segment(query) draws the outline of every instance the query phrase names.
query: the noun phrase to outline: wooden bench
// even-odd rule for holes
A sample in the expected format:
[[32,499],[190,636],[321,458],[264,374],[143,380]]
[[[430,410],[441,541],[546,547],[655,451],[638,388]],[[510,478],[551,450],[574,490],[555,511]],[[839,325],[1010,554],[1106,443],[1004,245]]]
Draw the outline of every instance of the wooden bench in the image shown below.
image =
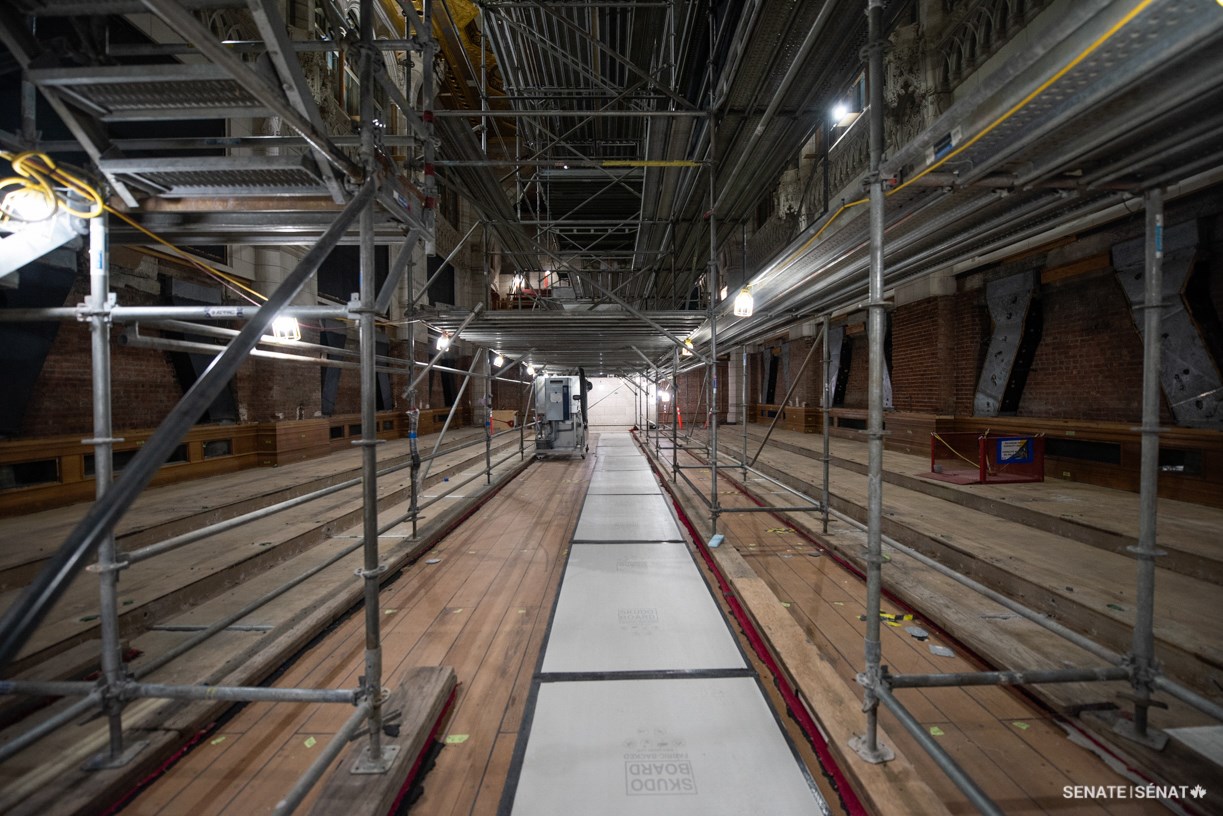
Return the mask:
[[[13,440],[0,442],[0,516],[22,514],[92,500],[95,496],[94,447],[81,441],[87,433]],[[152,486],[232,472],[257,465],[257,427],[254,423],[198,425],[191,429],[151,481]],[[114,459],[117,478],[121,478],[122,469],[154,432],[149,429],[116,431],[123,441],[114,444]]]

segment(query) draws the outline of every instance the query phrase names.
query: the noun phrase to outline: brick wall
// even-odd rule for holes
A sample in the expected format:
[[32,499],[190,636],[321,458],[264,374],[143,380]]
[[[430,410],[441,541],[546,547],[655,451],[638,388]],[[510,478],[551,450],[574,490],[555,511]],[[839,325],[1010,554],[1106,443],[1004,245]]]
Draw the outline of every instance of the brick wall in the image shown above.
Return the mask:
[[1057,284],[1043,286],[1039,303],[1044,315],[1043,335],[1036,352],[1018,412],[1020,416],[1065,418],[1104,421],[1139,422],[1141,415],[1142,368],[1141,342],[1123,292],[1111,270],[1101,274],[1073,278]]
[[[976,388],[991,333],[990,319],[984,301],[984,289],[957,293],[950,307],[954,329],[954,336],[951,342],[953,371],[951,375],[954,414],[958,416],[972,416]],[[893,353],[897,350],[894,344]]]
[[[58,331],[31,396],[22,427],[22,435],[32,437],[65,434],[90,434],[92,430],[91,332],[85,323],[65,321]],[[165,352],[121,346],[116,340],[121,327],[112,327],[110,344],[112,375],[112,421],[115,431],[155,427],[177,402],[182,393]],[[118,291],[121,304],[130,305],[154,305],[158,300],[148,293],[130,289]],[[75,306],[87,296],[88,282],[82,278],[74,286],[63,305]]]
[[894,410],[902,411],[949,414],[954,410],[955,388],[955,341],[956,337],[955,304],[953,297],[934,297],[899,307],[892,313],[892,357],[891,376]]
[[842,408],[866,409],[868,405],[869,344],[865,331],[860,331],[856,334],[848,335],[844,341],[852,343],[851,354],[851,359]]

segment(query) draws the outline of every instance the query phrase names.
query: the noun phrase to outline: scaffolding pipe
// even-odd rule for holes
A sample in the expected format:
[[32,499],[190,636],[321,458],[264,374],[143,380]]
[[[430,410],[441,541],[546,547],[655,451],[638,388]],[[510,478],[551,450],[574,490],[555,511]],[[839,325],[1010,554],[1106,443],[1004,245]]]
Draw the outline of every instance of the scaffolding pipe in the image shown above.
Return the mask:
[[147,484],[179,442],[235,374],[270,324],[274,315],[292,300],[339,242],[354,219],[370,204],[376,189],[376,181],[367,181],[314,246],[271,296],[261,314],[246,325],[239,335],[216,359],[179,402],[124,470],[124,475],[102,501],[95,503],[19,599],[7,610],[0,624],[0,670],[7,666],[28,640],[34,630],[115,524]]
[[0,747],[0,763],[2,763],[65,725],[90,711],[101,703],[101,691],[95,688],[91,693],[25,732],[17,736]]
[[[491,485],[492,464],[491,451],[491,444],[494,433],[493,428],[493,399],[490,379],[484,378],[484,405],[485,447],[486,485]],[[492,369],[491,363],[490,350],[484,349],[484,369],[490,374]]]
[[742,424],[742,437],[743,449],[741,462],[743,467],[743,480],[747,481],[748,439],[748,431],[747,427],[748,421],[748,381],[749,359],[748,347],[745,343],[741,349],[741,405],[740,420]]
[[790,384],[781,404],[781,409],[776,412],[757,451],[748,464],[753,465],[766,445],[773,431],[792,395],[799,383],[816,350],[816,342],[824,342],[821,328],[821,334],[812,345],[803,360],[797,373]]
[[226,686],[126,683],[122,688],[124,698],[159,698],[202,701],[266,702],[321,703],[354,703],[363,691],[356,689],[319,689],[281,688],[260,686],[250,687],[230,687]]
[[1131,723],[1117,722],[1120,732],[1139,742],[1152,744],[1161,749],[1167,738],[1162,732],[1150,732],[1148,719],[1153,679],[1157,672],[1154,649],[1154,606],[1156,559],[1164,553],[1157,549],[1157,527],[1161,382],[1162,270],[1164,213],[1162,188],[1152,188],[1146,192],[1145,297],[1143,305],[1143,375],[1140,471],[1140,514],[1138,544],[1127,549],[1136,559],[1136,609],[1131,649],[1132,684],[1134,709]]
[[[679,407],[679,374],[674,374],[672,381],[673,398],[671,423],[672,427],[671,441],[672,445],[672,478],[673,484],[675,479],[674,473],[678,471],[679,466],[678,459],[678,425],[680,412]],[[673,355],[674,367],[678,371],[679,355],[679,348],[673,348]]]
[[[462,248],[475,230],[482,222],[476,221],[464,236],[459,240],[433,274],[425,282],[420,291],[413,295],[409,306],[414,309],[420,298],[427,293],[428,289],[443,272]],[[456,339],[458,331],[455,335]]]
[[868,86],[870,90],[869,242],[870,262],[868,316],[868,413],[867,428],[868,450],[867,567],[866,631],[864,641],[864,670],[857,680],[864,686],[863,709],[866,715],[865,733],[852,746],[863,759],[874,764],[892,759],[892,751],[878,742],[878,696],[881,674],[880,612],[882,581],[882,548],[883,368],[885,303],[883,299],[884,261],[884,196],[880,172],[883,150],[883,59],[882,0],[868,0]]
[[[431,370],[436,366],[438,361],[445,353],[447,349],[438,349],[428,363],[424,365],[422,371],[411,381],[407,387],[408,391],[416,388],[427,374]],[[479,303],[466,317],[451,337],[457,339],[461,333],[483,310],[483,304]],[[464,372],[469,375],[471,372]]]
[[1162,675],[1156,675],[1153,681],[1153,685],[1189,705],[1223,723],[1223,706],[1202,696],[1192,690],[1178,684]]
[[[711,475],[711,534],[716,534],[720,505],[718,495],[718,445],[717,298],[720,291],[720,282],[717,258],[716,173],[717,169],[716,152],[716,120],[712,113],[715,93],[713,69],[713,60],[709,61],[708,84],[710,113],[708,128],[710,135],[708,154],[708,180],[709,272],[710,280],[708,310],[708,318],[710,334],[709,365],[709,452]],[[712,8],[710,18],[710,54],[714,53],[715,41]]]
[[912,675],[883,675],[883,682],[889,688],[919,688],[998,685],[1017,685],[1115,681],[1129,679],[1129,670],[1124,667],[1081,668],[1046,670],[994,671]]
[[[91,338],[91,354],[93,417],[93,438],[83,441],[94,446],[96,501],[103,502],[113,483],[113,443],[112,418],[111,363],[109,347],[110,327],[107,311],[109,298],[109,261],[107,249],[107,218],[104,214],[89,221],[90,296],[87,303]],[[123,703],[116,691],[125,674],[118,620],[118,571],[114,528],[104,533],[99,545],[96,568],[99,578],[99,607],[101,646],[101,690],[102,706],[108,721],[108,745],[106,751],[91,759],[87,766],[93,770],[124,765],[124,747],[122,723]]]
[[[376,412],[377,390],[375,363],[376,345],[375,326],[376,275],[374,211],[372,207],[365,207],[360,214],[360,297],[359,319],[361,438],[356,444],[360,447],[362,461],[363,569],[358,572],[363,581],[365,633],[364,676],[361,682],[368,704],[368,760],[384,774],[390,767],[390,756],[384,756],[382,745],[382,652],[380,634],[380,577],[387,570],[380,560],[379,545],[376,447],[379,443]],[[373,84],[373,0],[360,0],[360,21],[359,83],[362,89],[371,89]],[[361,127],[360,159],[366,174],[371,176],[376,173],[374,106],[373,94],[361,93],[360,109]]]
[[[140,324],[135,324],[123,332],[118,338],[120,345],[166,351],[177,351],[196,354],[205,354],[215,357],[227,349],[226,345],[149,336],[140,334]],[[325,357],[312,357],[284,352],[279,352],[260,349],[252,349],[248,356],[314,365],[326,368],[336,368],[348,370],[360,370],[359,362],[332,360]],[[395,374],[405,374],[405,369],[393,366],[378,366],[377,371]]]
[[473,354],[472,362],[450,407],[447,416],[431,454],[428,458],[423,469],[419,474],[419,478],[422,482],[428,475],[432,462],[458,408],[461,399],[470,381],[472,375],[480,360],[480,354]]
[[278,802],[273,812],[275,816],[286,816],[294,811],[302,802],[311,790],[368,719],[372,706],[370,700],[364,700],[356,709],[328,743],[283,799]]
[[[134,306],[112,305],[108,311],[112,323],[173,320],[252,320],[257,318],[261,307],[244,305],[206,306]],[[27,308],[7,308],[0,311],[0,322],[79,321],[84,315],[82,307],[63,307]],[[349,315],[348,306],[290,306],[277,312],[275,316],[291,316],[310,319],[321,318],[343,318]]]
[[[482,471],[477,471],[476,473],[461,482],[451,483],[449,488],[441,494],[432,498],[420,506],[421,511],[443,499],[448,498],[450,494],[484,475]],[[513,458],[518,452],[513,452],[508,455],[493,463],[493,468],[498,467]],[[384,529],[390,529],[391,525]]]
[[830,318],[826,313],[822,318],[821,335],[823,340],[822,405],[823,479],[821,504],[823,508],[822,519],[822,532],[827,535],[829,526],[830,478],[830,426],[829,411],[832,406],[832,389],[829,379],[831,368],[831,352],[829,340]]
[[1003,816],[1002,812],[997,806],[976,784],[972,779],[900,702],[895,698],[886,686],[879,685],[874,690],[877,697],[893,714],[901,724],[961,791],[973,806],[987,816]]

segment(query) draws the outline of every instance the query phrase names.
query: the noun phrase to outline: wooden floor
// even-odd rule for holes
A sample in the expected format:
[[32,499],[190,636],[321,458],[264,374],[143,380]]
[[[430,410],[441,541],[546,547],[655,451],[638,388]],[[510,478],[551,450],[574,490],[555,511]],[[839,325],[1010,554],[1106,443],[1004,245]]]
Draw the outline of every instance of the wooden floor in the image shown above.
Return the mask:
[[[405,570],[382,591],[385,685],[392,685],[414,666],[451,665],[461,682],[436,765],[427,775],[412,814],[494,814],[501,798],[563,562],[589,476],[588,462],[555,460],[532,463],[418,561],[397,529],[382,542]],[[888,713],[881,716],[885,740],[900,753],[893,763],[867,766],[845,749],[850,734],[861,730],[860,688],[853,679],[862,664],[864,588],[852,565],[860,560],[864,536],[845,523],[834,523],[829,537],[815,540],[815,516],[724,515],[720,527],[729,541],[712,556],[826,732],[828,748],[871,813],[973,813],[963,797]],[[1120,684],[1077,684],[1040,699],[1000,688],[902,690],[897,695],[1007,813],[1152,813],[1152,802],[1065,799],[1064,786],[1132,784],[1067,735],[1082,735],[1085,724],[1070,717],[1083,700],[1114,702]],[[225,708],[215,705],[204,722],[181,706],[147,701],[131,705],[133,723],[157,746],[197,734],[196,746],[130,801],[125,814],[268,813],[352,711],[345,705],[250,704],[211,727]],[[893,552],[884,572],[897,591],[884,610],[916,616],[883,629],[885,663],[895,672],[943,672],[1009,665],[1097,665],[996,605],[967,599],[970,593]],[[1066,484],[986,487],[963,504],[892,483],[886,488],[885,509],[891,524],[950,536],[965,554],[979,541],[1010,541],[1004,557],[983,553],[983,561],[1026,563],[1025,552],[1038,551],[1049,524],[974,516],[973,501],[986,499],[1055,518]],[[49,814],[97,811],[100,800],[59,780],[57,765],[74,767],[99,745],[78,726],[60,732],[0,766],[0,812]],[[1034,572],[1048,597],[1083,605],[1078,620],[1126,619],[1109,607],[1128,587],[1108,559],[1123,558],[1074,529],[1057,546],[1083,548]],[[310,529],[326,527],[321,542],[280,563],[269,561],[232,585],[159,620],[177,623],[208,623],[354,538],[356,528],[335,522],[351,509],[338,505],[323,513],[307,512]],[[363,620],[355,613],[299,654],[273,684],[293,687],[353,687],[363,670]],[[352,570],[341,562],[331,578],[305,587],[244,621],[290,630],[304,647],[328,620],[351,606],[329,598],[353,588]],[[163,498],[150,491],[148,518],[133,517],[125,534],[168,525],[177,506],[226,507],[255,492],[272,496],[313,483],[282,469],[250,482],[242,473],[216,481],[217,500],[201,489]],[[171,665],[149,679],[167,682],[232,682],[237,663],[258,662],[262,632],[225,631],[189,661]],[[1207,581],[1173,570],[1161,570],[1159,590],[1169,596],[1163,638],[1197,638],[1194,655],[1207,679],[1220,645],[1212,630],[1176,616],[1191,603],[1166,591],[1189,592]],[[812,485],[820,465],[809,455],[817,437],[781,432],[757,464]],[[1161,524],[1176,530],[1185,550],[1210,561],[1219,557],[1207,538],[1215,512],[1163,502]],[[1126,496],[1098,496],[1075,485],[1075,525],[1126,537]],[[833,495],[848,512],[865,489],[859,444],[837,440]],[[131,645],[151,656],[180,642],[185,634],[144,628],[130,638]],[[98,648],[67,627],[43,668]],[[707,512],[683,484],[673,486],[698,530],[707,535]],[[437,479],[458,477],[475,453],[468,450],[438,463]],[[1176,706],[1154,714],[1161,725],[1197,725],[1203,720]],[[743,485],[759,499],[789,504],[782,491],[757,478]],[[719,502],[732,507],[754,501],[728,480],[719,486]],[[40,529],[26,518],[0,535],[15,546]],[[313,464],[316,479],[333,478],[357,460]],[[889,453],[885,461],[895,479],[917,472],[916,466]],[[0,732],[0,743],[50,712],[52,707]],[[790,718],[781,717],[795,741],[805,739]],[[927,629],[929,640],[916,640],[905,626]],[[287,541],[305,518],[281,526]],[[209,566],[199,561],[182,565],[181,575]],[[390,518],[402,506],[393,499],[381,510]],[[811,747],[799,744],[801,757],[814,764]],[[247,535],[245,545],[259,549],[260,535]],[[322,597],[330,608],[303,610]],[[932,653],[930,646],[946,647],[953,656]],[[439,504],[434,521],[451,511]],[[1001,523],[1023,526],[1017,535]]]
[[[495,814],[521,722],[526,697],[584,487],[585,461],[537,462],[429,554],[437,563],[417,562],[382,593],[384,662],[388,686],[413,665],[451,665],[460,679],[459,693],[437,764],[425,779],[423,795],[411,812],[435,814]],[[269,812],[349,714],[342,705],[251,704],[213,733],[201,745],[133,802],[126,814],[256,814]],[[357,615],[330,634],[276,680],[277,687],[352,687],[363,670],[363,619]]]
[[[360,499],[355,488],[143,562],[144,575],[124,571],[120,581],[120,613],[130,670],[148,682],[239,685],[258,684],[360,600],[361,584],[352,574],[361,563]],[[119,770],[84,774],[78,766],[105,743],[104,721],[91,717],[64,727],[0,765],[0,813],[91,813],[156,770],[174,751],[225,712],[225,704],[144,700],[128,705],[123,720],[132,738],[150,742],[132,763]],[[345,479],[360,456],[349,453],[263,472],[261,480],[244,473],[190,484],[147,491],[141,513],[130,519],[124,533],[147,527],[176,530],[250,504],[265,504]],[[86,679],[98,666],[96,579],[88,574],[78,579],[27,648],[25,677],[39,680]],[[405,522],[380,537],[381,556],[392,572],[414,561],[459,521],[474,501],[529,464],[530,449],[524,462],[516,454],[493,471],[494,487],[486,488],[482,474],[469,485],[425,510],[416,539]],[[433,497],[447,479],[456,484],[479,472],[485,462],[482,444],[446,453],[436,460],[424,494]],[[63,708],[66,700],[32,711],[30,698],[5,698],[0,706],[0,745]],[[271,601],[176,660],[152,672],[149,663],[197,635],[194,630],[234,616],[258,598],[278,593]],[[379,479],[380,525],[388,524],[406,512],[405,471]],[[7,539],[32,551],[50,534],[39,534],[38,522],[56,526],[55,513],[0,522],[0,529],[17,528]],[[379,448],[382,464],[404,457],[406,442]],[[506,440],[499,456],[517,452],[517,438]],[[479,429],[458,436],[479,438]]]
[[[838,718],[835,703],[850,709],[861,695],[853,676],[862,664],[865,602],[863,582],[833,558],[862,565],[865,537],[859,530],[834,519],[829,536],[820,536],[816,514],[792,514],[780,520],[767,514],[723,514],[719,526],[730,546],[713,552],[740,581],[736,590],[757,600],[751,607],[789,653],[791,668],[811,686],[809,697],[830,731],[861,729],[859,712]],[[1064,785],[1128,784],[1089,753],[1070,744],[1065,726],[1082,731],[1087,724],[1054,713],[1101,707],[1124,716],[1123,683],[1038,687],[1047,704],[995,687],[901,690],[897,696],[1008,812],[1102,812],[1087,803],[1062,799]],[[971,508],[983,498],[1051,514],[1068,492],[1076,500],[1076,523],[1125,537],[1136,495],[1056,482],[1042,485],[976,486],[970,500],[958,502],[894,484],[885,485],[884,511],[892,533],[901,539],[902,526],[955,540],[985,560],[1022,574],[1040,588],[1028,600],[1068,598],[1057,617],[1081,622],[1092,618],[1063,609],[1072,604],[1097,605],[1129,626],[1133,560],[1065,536],[1054,546],[1047,519],[1026,527]],[[988,654],[991,669],[1100,665],[1100,661],[886,547],[885,583],[904,604],[884,599],[885,612],[916,612],[915,619],[883,627],[884,662],[896,673],[958,672],[986,667],[972,653]],[[1163,655],[1178,649],[1194,658],[1195,677],[1213,682],[1221,646],[1218,630],[1194,613],[1219,595],[1214,583],[1160,568],[1156,626]],[[1219,511],[1177,502],[1161,502],[1161,533],[1212,560],[1220,558]],[[812,457],[820,437],[777,431],[781,447],[769,446],[756,465],[815,496],[822,465]],[[833,440],[832,505],[849,511],[865,505],[864,444]],[[926,785],[954,811],[968,805],[888,714],[883,725]],[[1168,711],[1153,710],[1153,720],[1164,727],[1211,724],[1209,719],[1175,703]],[[734,484],[743,482],[741,471],[726,470],[718,492],[721,504],[733,507],[755,504]],[[794,504],[793,496],[769,482],[749,475],[745,487],[766,504]],[[921,460],[887,452],[888,482],[920,472]],[[675,488],[707,535],[708,510],[681,481]],[[1107,812],[1150,812],[1151,802],[1106,802]],[[1154,764],[1174,778],[1181,754],[1171,750]],[[1196,765],[1198,779],[1218,778],[1218,766]],[[905,628],[916,624],[932,633],[928,640],[916,640]],[[727,433],[726,453],[741,451],[741,436]],[[707,495],[708,471],[687,471]],[[934,655],[931,645],[948,647],[954,657]],[[750,428],[753,453],[764,429]],[[838,677],[844,686],[830,695],[828,683]],[[668,465],[672,455],[665,439],[662,457]]]

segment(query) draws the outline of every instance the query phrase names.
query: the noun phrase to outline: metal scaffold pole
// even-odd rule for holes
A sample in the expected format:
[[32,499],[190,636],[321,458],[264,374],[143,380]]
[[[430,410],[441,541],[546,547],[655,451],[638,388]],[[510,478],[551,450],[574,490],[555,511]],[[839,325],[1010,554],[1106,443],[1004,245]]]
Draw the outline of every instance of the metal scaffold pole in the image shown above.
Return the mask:
[[679,347],[674,347],[673,352],[673,374],[672,415],[671,419],[672,431],[672,481],[674,482],[679,469],[678,462],[678,425],[680,413],[679,400],[679,362],[680,356]]
[[881,628],[882,544],[881,540],[883,431],[883,369],[885,308],[883,298],[883,239],[884,197],[880,172],[883,149],[883,63],[882,0],[868,0],[869,29],[868,50],[868,85],[870,92],[869,248],[870,252],[868,334],[869,347],[867,436],[868,440],[867,575],[866,633],[864,643],[865,669],[857,678],[865,691],[863,706],[866,716],[865,733],[852,739],[851,746],[867,762],[880,763],[894,758],[893,751],[878,742],[878,711],[881,682]]
[[1130,656],[1133,714],[1132,721],[1118,720],[1114,730],[1134,741],[1162,751],[1168,740],[1167,733],[1149,727],[1149,711],[1154,681],[1159,669],[1154,652],[1154,606],[1156,559],[1165,554],[1157,549],[1157,519],[1159,463],[1162,332],[1163,246],[1164,211],[1162,189],[1154,188],[1145,192],[1146,233],[1143,317],[1143,376],[1140,475],[1140,510],[1138,544],[1127,548],[1135,557],[1137,569],[1135,598],[1137,603]]
[[829,411],[832,406],[832,387],[829,381],[829,376],[831,369],[831,352],[829,340],[830,332],[830,318],[827,314],[822,317],[821,333],[823,338],[822,405],[823,478],[822,497],[822,532],[828,533],[829,520],[830,439],[830,426]]
[[718,295],[720,290],[717,259],[716,178],[716,115],[714,109],[714,84],[713,55],[715,51],[714,21],[711,12],[710,21],[710,55],[708,88],[709,96],[708,126],[710,135],[708,161],[709,237],[709,288],[708,317],[710,328],[710,348],[708,357],[709,373],[709,461],[711,473],[711,535],[717,535],[720,509],[718,494],[718,442],[717,319],[716,309]]
[[748,401],[749,397],[748,384],[749,355],[747,345],[743,344],[741,351],[741,373],[740,377],[741,395],[741,407],[739,420],[742,426],[742,442],[743,446],[742,463],[742,477],[745,481],[748,476]]
[[[367,206],[360,214],[360,284],[358,316],[359,326],[361,411],[361,433],[362,472],[364,560],[359,574],[364,582],[365,631],[365,674],[363,684],[368,703],[368,746],[353,767],[353,773],[386,773],[398,748],[382,745],[382,663],[379,598],[380,578],[386,569],[380,562],[378,532],[377,464],[376,453],[377,439],[374,305],[376,294],[374,215],[372,206]],[[372,87],[373,57],[375,53],[372,48],[373,24],[372,0],[362,0],[360,10],[361,35],[360,80],[362,89]],[[361,96],[361,159],[366,170],[371,176],[376,173],[373,96],[367,93]]]
[[[113,444],[121,440],[113,438],[111,392],[109,260],[107,248],[106,217],[103,213],[89,222],[89,254],[91,290],[87,305],[91,335],[93,419],[93,438],[83,442],[94,446],[96,497],[101,502],[113,483]],[[116,562],[116,543],[112,529],[107,531],[100,543],[95,568],[99,576],[99,609],[101,640],[101,697],[108,724],[108,744],[106,749],[89,760],[85,767],[91,771],[123,766],[148,743],[141,741],[124,748],[122,725],[123,704],[118,690],[126,677],[119,634],[118,611],[118,588],[119,572],[126,564]]]

